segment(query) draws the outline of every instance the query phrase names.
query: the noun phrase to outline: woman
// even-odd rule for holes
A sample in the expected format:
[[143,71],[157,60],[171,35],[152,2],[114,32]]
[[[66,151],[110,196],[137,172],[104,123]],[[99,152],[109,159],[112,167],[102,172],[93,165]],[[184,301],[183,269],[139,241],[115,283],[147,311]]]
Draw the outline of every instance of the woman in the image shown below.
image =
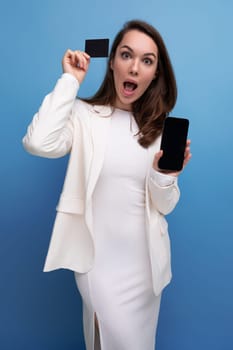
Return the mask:
[[[76,94],[88,70],[90,58],[86,52],[68,50],[65,54],[62,63],[64,73],[57,83],[54,90],[45,98],[39,111],[34,117],[23,140],[24,147],[31,153],[39,156],[51,158],[61,157],[70,152],[69,162],[63,189],[57,209],[57,214],[44,270],[49,271],[60,268],[66,268],[75,271],[75,277],[83,302],[85,346],[89,350],[99,347],[103,350],[153,350],[155,345],[155,337],[162,289],[168,284],[171,278],[170,255],[170,247],[166,221],[164,216],[173,210],[179,198],[177,179],[178,173],[162,173],[158,167],[158,161],[162,155],[160,148],[160,137],[164,120],[176,103],[176,82],[168,54],[160,34],[150,25],[141,21],[129,21],[116,37],[113,43],[104,80],[94,97],[85,100],[77,99]],[[183,162],[185,167],[191,156],[188,141]],[[99,331],[100,339],[98,344],[95,330]]]

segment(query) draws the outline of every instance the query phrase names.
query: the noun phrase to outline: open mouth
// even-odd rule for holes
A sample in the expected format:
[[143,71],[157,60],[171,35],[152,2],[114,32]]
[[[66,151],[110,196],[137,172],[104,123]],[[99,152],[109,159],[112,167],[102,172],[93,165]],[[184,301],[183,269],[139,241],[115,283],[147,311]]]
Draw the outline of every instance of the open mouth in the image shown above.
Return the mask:
[[134,91],[137,87],[137,84],[129,81],[126,81],[123,83],[124,87],[125,90],[130,92]]

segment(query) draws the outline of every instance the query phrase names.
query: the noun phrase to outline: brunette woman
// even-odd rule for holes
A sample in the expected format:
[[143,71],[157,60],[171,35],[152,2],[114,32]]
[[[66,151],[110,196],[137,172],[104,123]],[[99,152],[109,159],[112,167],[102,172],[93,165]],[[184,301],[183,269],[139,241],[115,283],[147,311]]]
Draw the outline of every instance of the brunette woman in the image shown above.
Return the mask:
[[[43,157],[56,158],[71,153],[63,189],[57,208],[57,215],[45,266],[45,271],[63,268],[74,270],[77,285],[83,300],[85,346],[89,350],[99,347],[103,350],[153,350],[155,346],[155,337],[162,290],[171,280],[170,246],[166,220],[164,216],[173,210],[179,199],[179,190],[177,182],[179,172],[163,173],[158,167],[158,161],[162,155],[160,148],[161,133],[164,121],[175,105],[177,94],[175,77],[164,42],[157,30],[149,24],[142,21],[134,20],[125,24],[114,40],[107,66],[106,75],[100,88],[93,97],[85,100],[75,97],[88,70],[91,59],[86,52],[68,50],[62,59],[63,72],[54,89],[44,100],[41,107],[34,117],[23,140],[24,146],[30,153]],[[191,156],[188,141],[183,162],[185,167]],[[100,339],[97,345],[97,333]]]

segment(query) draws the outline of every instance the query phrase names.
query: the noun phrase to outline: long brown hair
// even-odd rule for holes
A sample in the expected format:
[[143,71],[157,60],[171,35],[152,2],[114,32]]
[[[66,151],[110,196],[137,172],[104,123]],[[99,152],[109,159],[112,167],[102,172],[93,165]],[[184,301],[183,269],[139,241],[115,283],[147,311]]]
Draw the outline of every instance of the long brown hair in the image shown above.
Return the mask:
[[158,64],[156,77],[151,83],[147,89],[141,97],[132,104],[132,112],[139,128],[139,137],[138,141],[142,146],[146,148],[153,143],[160,134],[162,129],[164,120],[169,113],[173,108],[175,104],[177,96],[177,90],[175,77],[170,59],[164,42],[159,32],[152,25],[140,20],[133,20],[126,23],[121,30],[116,36],[111,48],[111,50],[104,79],[100,87],[93,97],[84,100],[94,105],[109,105],[114,106],[116,97],[116,93],[111,65],[111,61],[114,59],[116,52],[118,46],[122,40],[125,34],[131,30],[137,30],[144,33],[153,39],[158,48]]

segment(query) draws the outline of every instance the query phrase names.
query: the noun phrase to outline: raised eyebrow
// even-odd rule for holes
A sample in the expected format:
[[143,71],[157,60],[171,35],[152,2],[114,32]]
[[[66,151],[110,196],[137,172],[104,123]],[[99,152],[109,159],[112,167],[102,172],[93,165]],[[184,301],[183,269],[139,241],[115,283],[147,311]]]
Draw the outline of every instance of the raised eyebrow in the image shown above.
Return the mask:
[[130,51],[133,52],[133,49],[131,48],[127,45],[123,45],[122,47],[121,45],[121,50],[122,48],[126,48]]
[[142,56],[154,56],[152,57],[157,58],[157,55],[153,53],[146,53]]
[[[144,58],[146,56],[154,56],[152,57],[157,58],[157,55],[155,53],[151,52],[143,54]],[[121,50],[122,48],[126,48],[131,52],[133,52],[133,49],[127,45],[123,45],[122,47],[121,45]]]

